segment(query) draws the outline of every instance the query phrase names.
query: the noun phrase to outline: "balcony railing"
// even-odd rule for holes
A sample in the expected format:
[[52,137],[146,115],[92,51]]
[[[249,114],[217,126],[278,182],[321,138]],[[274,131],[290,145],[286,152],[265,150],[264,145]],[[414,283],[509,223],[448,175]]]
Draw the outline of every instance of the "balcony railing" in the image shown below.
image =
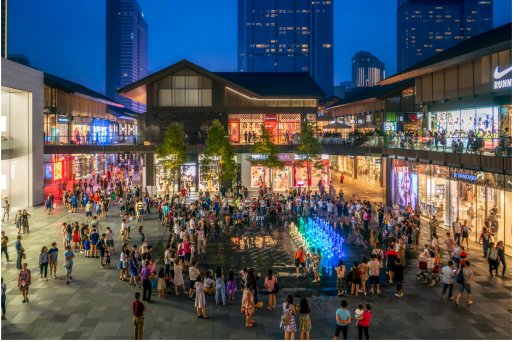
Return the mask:
[[110,145],[117,144],[134,145],[138,143],[137,139],[137,135],[125,135],[111,134],[113,135],[94,136],[96,135],[86,136],[67,136],[63,135],[51,136],[45,136],[44,141],[45,145],[49,144],[64,145]]

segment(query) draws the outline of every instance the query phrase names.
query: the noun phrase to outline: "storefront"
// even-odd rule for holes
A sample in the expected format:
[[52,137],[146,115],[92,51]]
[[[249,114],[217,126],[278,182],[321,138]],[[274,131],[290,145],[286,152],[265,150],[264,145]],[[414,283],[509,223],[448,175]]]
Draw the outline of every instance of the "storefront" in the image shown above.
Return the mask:
[[44,114],[43,118],[44,120],[44,124],[45,144],[69,143],[69,119],[67,115],[48,114]]
[[355,157],[353,156],[337,156],[337,170],[341,173],[342,173],[346,176],[354,177],[354,167]]
[[358,156],[354,158],[357,160],[357,179],[378,186],[382,186],[382,176],[381,172],[382,158],[380,157],[370,157]]
[[[497,106],[445,111],[437,111],[429,112],[430,124],[430,129],[439,131],[444,130],[449,138],[460,138],[465,146],[467,145],[467,136],[470,131],[476,134],[475,135],[484,139],[485,149],[492,149],[498,145],[498,137],[508,128],[510,133],[512,105],[501,106]],[[447,145],[451,146],[452,139],[447,139]]]
[[261,166],[251,164],[247,159],[249,157],[255,160],[259,160],[265,157],[263,155],[255,154],[241,154],[241,170],[242,184],[251,190],[257,190],[260,186],[268,187],[272,186],[274,191],[285,191],[290,188],[292,181],[292,176],[293,154],[279,154],[278,157],[284,164],[284,170],[277,169],[271,170]]
[[507,247],[507,251],[511,255],[512,241],[512,176],[466,170],[442,166],[404,161],[394,160],[392,164],[391,181],[391,187],[392,201],[404,207],[410,204],[414,208],[417,203],[420,207],[423,218],[428,219],[435,214],[443,227],[448,230],[458,217],[462,223],[466,220],[471,229],[470,241],[479,241],[482,228],[485,224],[490,225],[494,233],[494,241],[504,241]]
[[301,127],[301,114],[229,114],[229,138],[232,143],[236,143],[245,144],[257,141],[261,134],[261,129],[262,125],[272,132],[273,137],[272,141],[277,144],[287,144],[292,138],[294,134],[300,133]]
[[322,160],[323,166],[321,170],[315,170],[309,165],[302,164],[300,161],[301,156],[296,154],[294,155],[293,172],[293,187],[316,187],[321,179],[321,185],[328,186],[329,184],[329,180],[331,176],[329,155],[322,155]]

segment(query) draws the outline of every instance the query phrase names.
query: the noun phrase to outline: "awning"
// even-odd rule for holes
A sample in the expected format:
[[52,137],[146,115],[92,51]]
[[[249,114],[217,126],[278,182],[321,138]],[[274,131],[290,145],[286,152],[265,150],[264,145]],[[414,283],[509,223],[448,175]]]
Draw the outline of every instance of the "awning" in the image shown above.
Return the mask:
[[324,126],[323,125],[323,129],[351,129],[352,127],[343,123],[339,122],[334,122],[334,123]]

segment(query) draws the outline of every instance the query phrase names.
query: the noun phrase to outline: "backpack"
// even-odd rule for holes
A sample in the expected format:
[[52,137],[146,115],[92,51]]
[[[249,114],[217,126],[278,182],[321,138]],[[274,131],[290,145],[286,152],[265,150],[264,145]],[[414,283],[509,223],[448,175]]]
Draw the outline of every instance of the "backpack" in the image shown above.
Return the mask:
[[101,239],[96,243],[96,247],[97,249],[101,249],[101,248],[103,244],[103,239]]
[[455,281],[459,284],[464,284],[464,279],[462,269],[461,270],[457,275],[455,278]]

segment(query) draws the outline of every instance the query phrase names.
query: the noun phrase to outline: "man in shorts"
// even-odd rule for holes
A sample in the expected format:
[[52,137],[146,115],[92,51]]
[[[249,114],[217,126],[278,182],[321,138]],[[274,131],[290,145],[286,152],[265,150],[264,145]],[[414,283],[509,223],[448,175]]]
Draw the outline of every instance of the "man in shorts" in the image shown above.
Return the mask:
[[69,280],[72,280],[72,276],[71,276],[73,265],[74,252],[71,250],[71,246],[69,244],[66,248],[66,252],[64,254],[65,261],[64,264],[66,275],[66,284],[69,284]]
[[78,201],[77,197],[74,193],[72,197],[71,196],[72,212],[75,213],[76,213]]
[[103,260],[105,256],[106,244],[106,233],[102,234],[101,238],[97,243],[97,248],[100,252],[100,264],[101,268],[105,268],[106,265],[104,265]]
[[86,213],[86,222],[88,222],[90,216],[92,219],[92,214],[93,204],[91,200],[89,200],[85,207]]
[[300,277],[299,270],[300,263],[303,268],[304,272],[305,275],[306,273],[306,268],[305,264],[306,260],[306,254],[301,245],[298,250],[295,253],[295,263],[296,267],[297,277]]
[[56,269],[58,257],[58,252],[57,243],[53,242],[49,251],[48,249],[48,255],[49,263],[50,273],[51,277],[53,273],[53,278],[56,279]]
[[351,322],[351,316],[350,311],[346,309],[347,305],[347,301],[342,299],[341,304],[341,308],[336,311],[336,326],[334,340],[337,340],[342,330],[343,334],[343,339],[347,341],[348,331],[348,326]]

